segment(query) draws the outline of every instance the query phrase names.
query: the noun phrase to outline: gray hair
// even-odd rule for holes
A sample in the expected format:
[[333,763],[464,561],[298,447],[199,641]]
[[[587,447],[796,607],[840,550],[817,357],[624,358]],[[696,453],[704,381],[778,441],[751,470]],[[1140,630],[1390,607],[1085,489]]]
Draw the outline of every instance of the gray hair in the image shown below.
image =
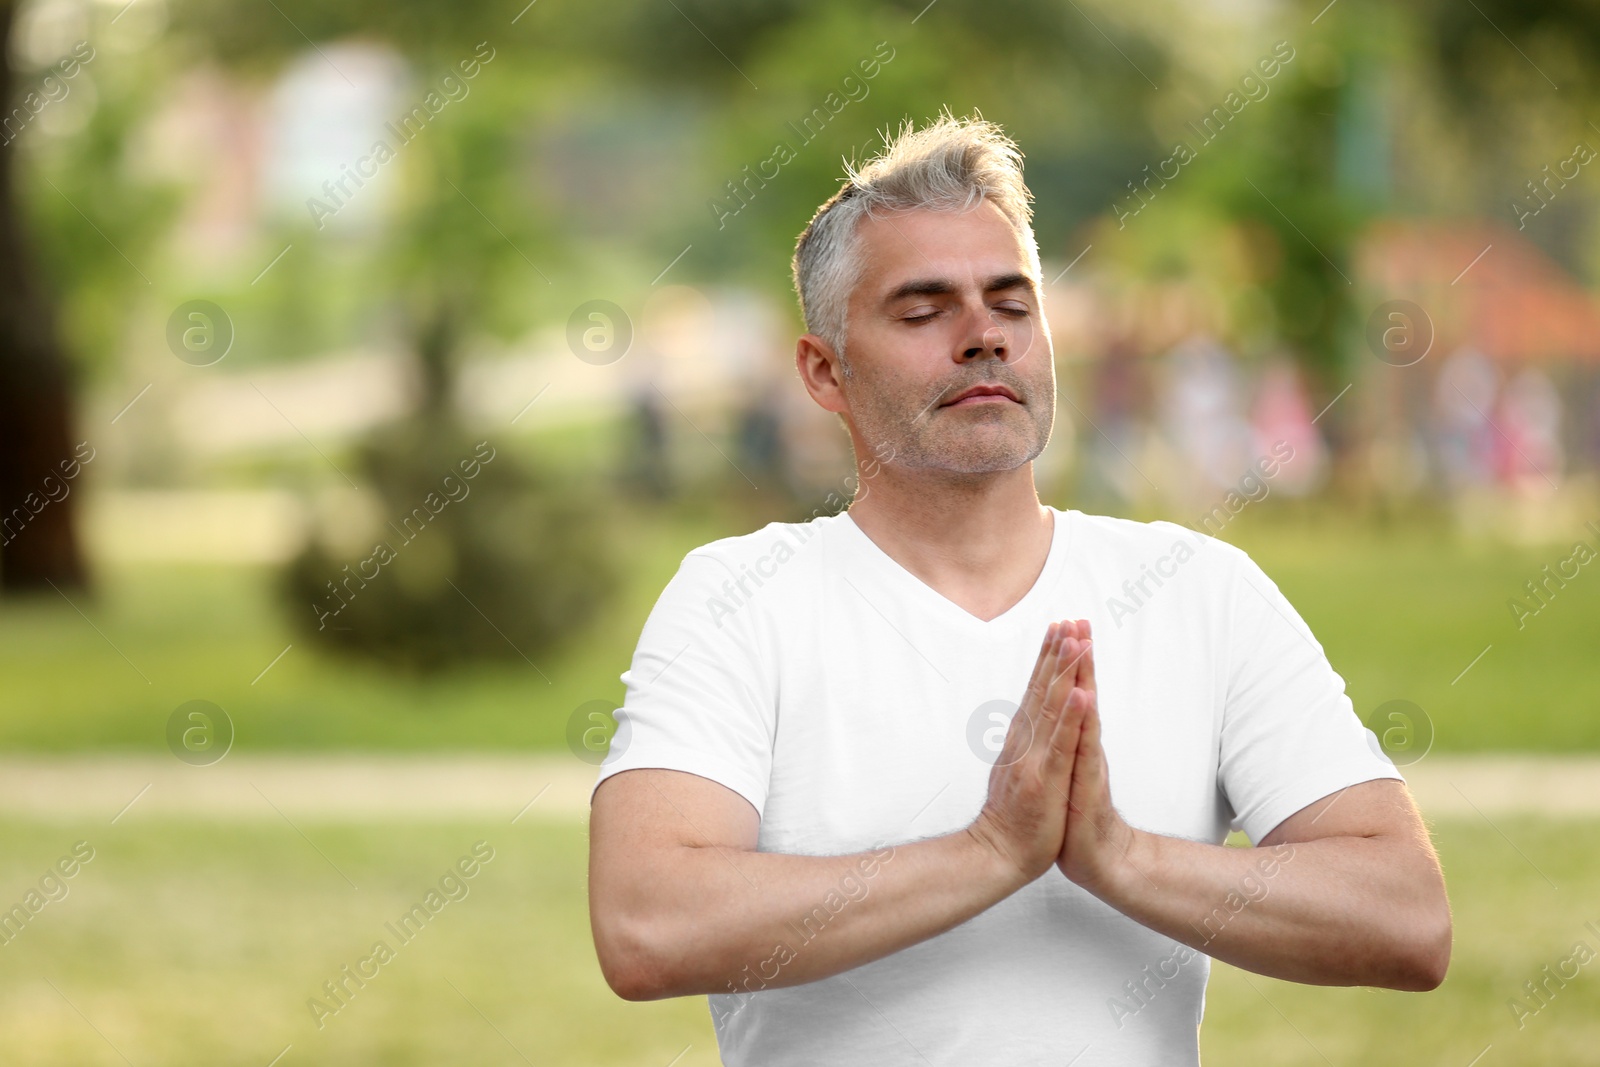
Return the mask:
[[844,352],[849,295],[859,282],[862,268],[858,230],[862,217],[876,217],[880,211],[924,208],[963,212],[987,197],[1006,217],[1021,238],[1035,277],[1040,273],[1038,247],[1031,226],[1031,194],[1023,182],[1020,149],[996,124],[984,120],[975,109],[970,118],[956,119],[946,112],[920,131],[908,119],[894,139],[885,134],[885,149],[859,169],[851,162],[845,164],[848,180],[820,207],[798,239],[791,268],[806,328],[828,342],[838,354],[846,376],[851,374]]

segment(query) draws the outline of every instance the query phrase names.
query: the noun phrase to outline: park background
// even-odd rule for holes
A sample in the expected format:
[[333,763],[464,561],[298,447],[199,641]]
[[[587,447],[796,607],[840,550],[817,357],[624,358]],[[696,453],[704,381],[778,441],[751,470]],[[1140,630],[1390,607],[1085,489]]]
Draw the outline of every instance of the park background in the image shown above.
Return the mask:
[[[1308,620],[1365,720],[1410,777],[1440,848],[1457,920],[1450,977],[1432,994],[1298,987],[1215,966],[1201,1041],[1207,1063],[1600,1063],[1600,994],[1588,952],[1600,952],[1600,576],[1600,166],[1600,15],[1583,6],[1516,2],[948,0],[866,4],[684,0],[442,4],[408,0],[30,0],[6,4],[0,171],[0,906],[26,913],[0,932],[0,1041],[11,1064],[712,1064],[718,1057],[704,998],[629,1005],[606,989],[593,955],[585,902],[586,799],[640,625],[685,552],[708,540],[840,510],[850,494],[848,442],[793,377],[798,317],[787,270],[795,237],[843,173],[903,121],[980,109],[1021,143],[1035,206],[1059,382],[1056,432],[1035,470],[1048,504],[1193,525],[1247,548]],[[480,840],[494,851],[468,888],[319,1027],[307,1005]],[[1267,479],[1251,469],[1283,441],[1296,457]]]

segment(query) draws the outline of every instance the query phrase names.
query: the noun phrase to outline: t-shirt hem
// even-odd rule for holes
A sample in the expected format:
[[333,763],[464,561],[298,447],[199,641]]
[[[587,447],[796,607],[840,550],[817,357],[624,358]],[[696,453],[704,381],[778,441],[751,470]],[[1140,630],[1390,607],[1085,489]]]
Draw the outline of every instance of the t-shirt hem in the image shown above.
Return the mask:
[[764,810],[766,789],[749,776],[733,765],[703,752],[689,749],[663,749],[656,746],[648,758],[634,761],[623,758],[614,763],[604,764],[592,788],[589,800],[592,806],[594,793],[606,779],[625,770],[640,769],[664,769],[682,771],[708,779],[733,791],[748,801],[760,816]]
[[1354,778],[1349,774],[1314,778],[1279,794],[1270,802],[1262,807],[1259,813],[1243,821],[1241,827],[1252,842],[1257,844],[1288,818],[1317,801],[1355,785],[1384,778],[1406,781],[1398,769],[1385,769],[1374,767],[1370,771],[1356,772]]

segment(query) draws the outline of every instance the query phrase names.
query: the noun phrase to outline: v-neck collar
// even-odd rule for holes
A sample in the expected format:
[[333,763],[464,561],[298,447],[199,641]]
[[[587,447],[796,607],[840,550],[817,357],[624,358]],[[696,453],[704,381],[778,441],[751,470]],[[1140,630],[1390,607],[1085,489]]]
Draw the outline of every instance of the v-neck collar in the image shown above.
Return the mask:
[[848,539],[855,541],[873,569],[885,576],[885,580],[905,591],[905,595],[925,604],[940,617],[973,632],[991,634],[1008,630],[1020,621],[1030,618],[1052,593],[1064,568],[1070,545],[1073,520],[1077,512],[1050,507],[1054,517],[1051,544],[1045,563],[1034,583],[1021,599],[1004,612],[990,620],[981,619],[933,588],[894,559],[858,526],[847,510],[839,513],[840,526]]

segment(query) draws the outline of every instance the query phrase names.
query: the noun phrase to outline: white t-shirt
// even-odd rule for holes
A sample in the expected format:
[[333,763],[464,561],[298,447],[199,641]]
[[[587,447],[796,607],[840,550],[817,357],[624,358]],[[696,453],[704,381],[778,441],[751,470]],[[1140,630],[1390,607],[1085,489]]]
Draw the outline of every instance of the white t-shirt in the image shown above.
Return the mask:
[[[628,671],[616,735],[596,782],[630,768],[677,768],[718,782],[746,798],[761,816],[758,849],[792,854],[841,855],[890,846],[953,832],[971,823],[985,802],[989,773],[1051,620],[1089,618],[1113,803],[1130,825],[1161,834],[1220,844],[1232,826],[1258,842],[1286,817],[1347,785],[1400,775],[1362,724],[1318,641],[1273,583],[1242,549],[1169,522],[1145,523],[1054,508],[1054,533],[1045,567],[1031,590],[1005,614],[984,622],[937,592],[880,549],[846,512],[718,540],[689,551],[650,614]],[[753,961],[738,988],[708,997],[723,1060],[730,1065],[1127,1065],[1195,1064],[1210,958],[1131,920],[1052,869],[1022,890],[943,934],[835,976],[796,986],[762,989],[788,957]],[[819,924],[871,889],[865,872],[814,911]],[[788,951],[798,953],[817,928],[792,926]]]

